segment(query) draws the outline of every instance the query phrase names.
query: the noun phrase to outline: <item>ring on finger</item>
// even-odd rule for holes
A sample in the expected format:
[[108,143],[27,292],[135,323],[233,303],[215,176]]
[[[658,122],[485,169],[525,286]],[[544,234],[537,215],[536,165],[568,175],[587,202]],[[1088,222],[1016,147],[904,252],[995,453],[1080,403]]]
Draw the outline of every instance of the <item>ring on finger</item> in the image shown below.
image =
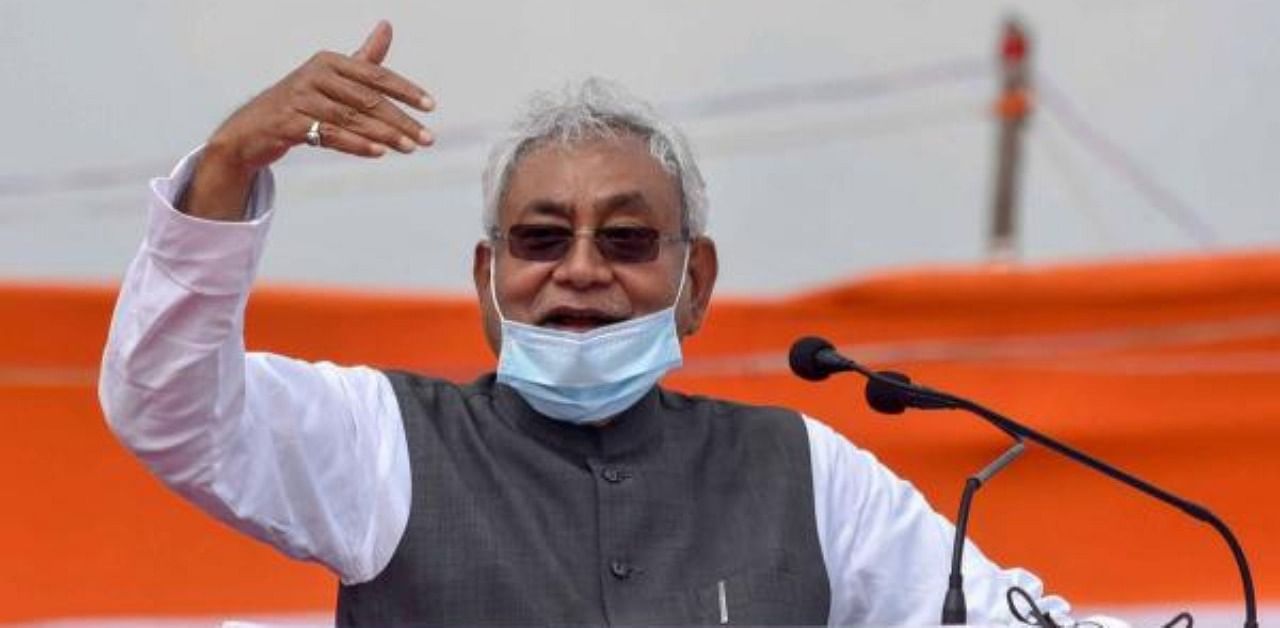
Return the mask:
[[313,120],[305,135],[305,142],[309,145],[315,147],[321,146],[322,138],[320,130],[320,120]]

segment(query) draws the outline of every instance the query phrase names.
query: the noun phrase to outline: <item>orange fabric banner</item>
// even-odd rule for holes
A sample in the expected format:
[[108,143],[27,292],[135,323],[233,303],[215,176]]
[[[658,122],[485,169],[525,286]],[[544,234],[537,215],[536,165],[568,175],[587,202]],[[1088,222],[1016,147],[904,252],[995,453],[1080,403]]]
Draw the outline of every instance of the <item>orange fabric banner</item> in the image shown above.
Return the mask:
[[[799,335],[823,334],[860,361],[978,400],[1214,510],[1234,528],[1250,558],[1261,600],[1280,600],[1280,406],[1280,252],[1257,252],[1200,257],[1045,267],[928,269],[884,274],[785,299],[717,299],[702,333],[686,342],[686,366],[666,383],[680,390],[795,408],[832,424],[922,489],[941,512],[953,516],[965,478],[998,454],[1008,442],[994,428],[955,412],[878,417],[864,407],[861,380],[849,375],[818,384],[800,381],[786,370],[786,349]],[[335,581],[321,567],[291,561],[197,512],[154,480],[108,433],[96,401],[96,372],[115,294],[114,287],[0,284],[0,407],[7,435],[0,444],[4,586],[0,588],[0,622],[66,616],[225,614],[325,610],[333,604]],[[998,562],[1031,568],[1057,592],[1078,603],[1236,601],[1242,594],[1227,548],[1209,527],[1034,446],[977,496],[970,535]],[[493,367],[473,299],[265,286],[251,300],[246,327],[249,347],[304,358],[405,368],[463,381]]]

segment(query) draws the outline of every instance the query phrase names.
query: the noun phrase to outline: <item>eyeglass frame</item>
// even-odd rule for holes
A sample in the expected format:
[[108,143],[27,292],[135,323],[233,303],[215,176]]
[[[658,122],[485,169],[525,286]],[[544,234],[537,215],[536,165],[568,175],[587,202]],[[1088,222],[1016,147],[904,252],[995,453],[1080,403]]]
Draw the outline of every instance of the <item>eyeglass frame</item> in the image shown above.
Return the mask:
[[[696,239],[686,227],[682,227],[679,233],[665,233],[653,227],[628,225],[611,227],[573,229],[563,227],[570,232],[574,243],[579,237],[590,236],[597,251],[604,260],[612,264],[637,264],[652,263],[662,254],[662,244],[681,242],[690,244]],[[643,229],[657,231],[656,250],[653,257],[636,261],[612,260],[602,247],[598,238],[601,231],[612,228]],[[507,241],[507,253],[516,259],[533,262],[561,262],[573,250],[572,242],[562,255],[553,259],[541,260],[522,257],[512,252],[510,230],[515,227],[530,226],[561,227],[561,225],[541,225],[522,223],[508,226],[505,232],[500,228],[495,226],[489,230],[488,236],[490,240],[496,242]]]

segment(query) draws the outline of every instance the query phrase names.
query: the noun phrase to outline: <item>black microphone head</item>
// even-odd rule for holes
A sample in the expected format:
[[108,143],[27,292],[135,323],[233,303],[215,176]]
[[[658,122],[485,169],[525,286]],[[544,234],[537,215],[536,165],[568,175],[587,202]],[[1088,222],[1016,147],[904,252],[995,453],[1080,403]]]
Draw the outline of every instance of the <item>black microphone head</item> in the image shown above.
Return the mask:
[[[908,406],[906,396],[902,391],[878,380],[868,379],[865,390],[865,399],[873,410],[885,414],[902,414]],[[879,371],[878,375],[888,379],[908,384],[912,381],[904,374],[891,371]]]
[[818,360],[818,354],[825,350],[833,350],[834,346],[828,341],[822,338],[810,336],[799,339],[795,342],[790,350],[789,359],[790,368],[797,376],[809,381],[820,381],[825,379],[830,375],[830,371]]

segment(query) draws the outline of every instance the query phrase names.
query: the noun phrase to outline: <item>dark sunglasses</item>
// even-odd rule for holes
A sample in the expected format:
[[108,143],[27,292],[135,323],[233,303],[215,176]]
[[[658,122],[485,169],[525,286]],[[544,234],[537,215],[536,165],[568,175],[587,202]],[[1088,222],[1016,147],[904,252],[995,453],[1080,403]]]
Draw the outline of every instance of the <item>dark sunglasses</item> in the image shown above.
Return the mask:
[[639,263],[650,262],[657,258],[663,242],[682,242],[690,239],[685,235],[664,235],[654,228],[641,226],[616,226],[590,230],[575,231],[569,227],[557,225],[520,224],[511,226],[505,234],[496,231],[490,236],[496,240],[505,240],[511,255],[516,258],[529,261],[557,261],[567,255],[578,235],[590,235],[598,250],[606,260],[616,263]]

